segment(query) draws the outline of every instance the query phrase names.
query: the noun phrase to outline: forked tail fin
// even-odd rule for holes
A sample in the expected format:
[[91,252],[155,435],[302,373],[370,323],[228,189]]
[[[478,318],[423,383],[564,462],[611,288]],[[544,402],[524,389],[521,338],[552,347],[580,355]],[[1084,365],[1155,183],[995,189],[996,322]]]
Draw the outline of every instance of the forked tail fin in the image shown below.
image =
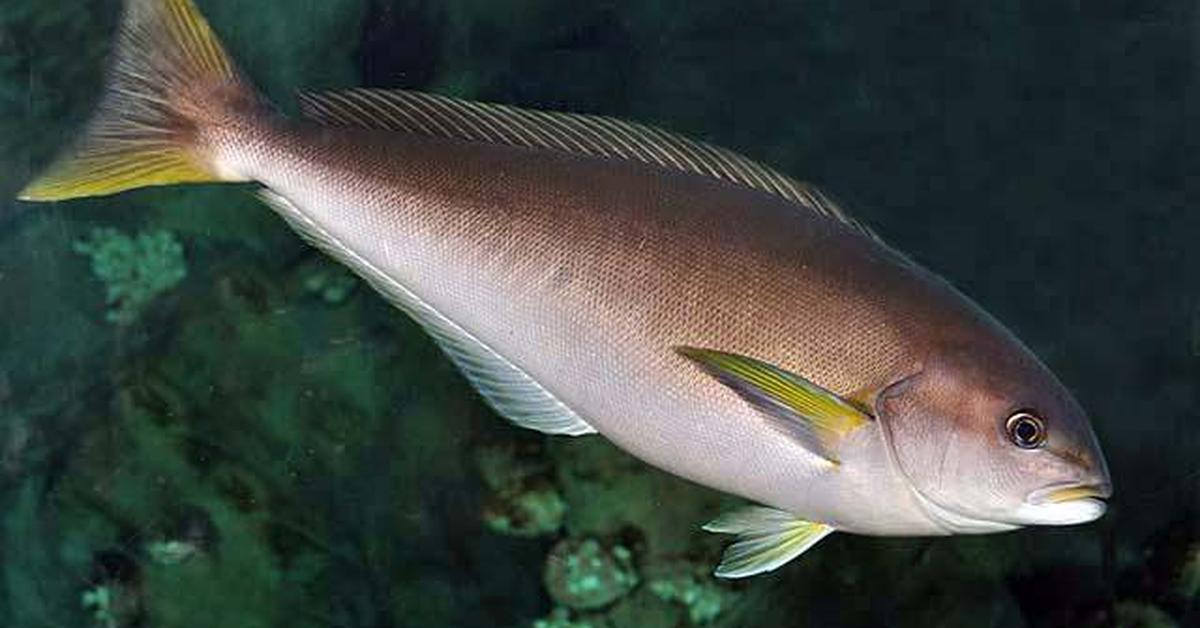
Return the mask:
[[117,37],[105,88],[96,112],[76,144],[19,194],[22,200],[45,201],[104,195],[147,186],[238,179],[217,167],[207,132],[235,124],[241,117],[266,107],[227,56],[212,29],[190,0],[126,0],[123,18]]

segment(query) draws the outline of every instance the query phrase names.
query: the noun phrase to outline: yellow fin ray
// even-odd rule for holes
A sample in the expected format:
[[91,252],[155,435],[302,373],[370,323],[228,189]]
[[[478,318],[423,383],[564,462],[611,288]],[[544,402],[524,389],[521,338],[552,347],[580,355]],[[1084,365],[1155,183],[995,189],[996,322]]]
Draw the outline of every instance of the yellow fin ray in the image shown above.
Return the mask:
[[767,363],[749,357],[714,350],[689,347],[677,347],[676,351],[694,362],[774,420],[780,426],[815,453],[836,464],[837,459],[834,453],[837,443],[847,434],[870,421],[871,417],[858,407],[835,394],[801,377]]
[[704,531],[736,535],[736,539],[725,551],[714,575],[723,578],[741,578],[772,571],[801,555],[822,539],[836,530],[832,526],[804,520],[784,511],[760,506],[751,506],[728,513],[703,526]]
[[197,131],[205,124],[204,116],[213,116],[258,98],[242,80],[209,25],[190,0],[127,0],[105,89],[95,113],[77,143],[18,194],[22,200],[49,201],[110,194],[141,187],[228,179],[217,174],[196,142]]

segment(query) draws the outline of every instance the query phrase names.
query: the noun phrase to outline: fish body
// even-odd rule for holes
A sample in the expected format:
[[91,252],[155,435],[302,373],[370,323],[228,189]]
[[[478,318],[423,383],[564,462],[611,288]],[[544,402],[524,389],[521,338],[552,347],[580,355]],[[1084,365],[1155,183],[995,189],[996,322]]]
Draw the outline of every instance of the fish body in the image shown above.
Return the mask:
[[[599,433],[638,458],[674,474],[766,505],[710,524],[710,530],[740,535],[721,575],[747,575],[775,568],[834,530],[873,535],[932,535],[1000,531],[1032,523],[1074,523],[1098,517],[1111,486],[1101,452],[1082,410],[1050,372],[1003,327],[950,285],[883,243],[814,190],[732,153],[645,127],[603,118],[532,112],[409,93],[366,90],[301,96],[306,118],[282,119],[247,86],[188,0],[130,0],[119,46],[113,87],[81,145],[24,193],[35,201],[111,192],[143,185],[213,180],[258,182],[268,203],[301,234],[368,280],[377,290],[423,325],[499,413],[527,427],[560,434]],[[163,56],[146,45],[185,51]]]
[[[842,393],[882,388],[917,368],[921,341],[904,326],[917,290],[955,310],[953,295],[918,269],[850,227],[767,194],[706,177],[640,164],[441,139],[397,137],[354,129],[301,127],[266,131],[261,141],[231,141],[222,162],[289,200],[302,216],[343,244],[329,249],[344,260],[349,251],[374,265],[536,379],[602,435],[639,458],[682,477],[789,511],[810,513],[845,530],[882,534],[945,534],[920,512],[907,490],[884,490],[880,478],[891,478],[880,431],[872,430],[847,444],[868,454],[835,470],[762,419],[754,409],[672,350],[675,346],[715,346],[780,365]],[[888,296],[871,287],[879,280],[908,288]],[[947,325],[956,318],[933,306]]]

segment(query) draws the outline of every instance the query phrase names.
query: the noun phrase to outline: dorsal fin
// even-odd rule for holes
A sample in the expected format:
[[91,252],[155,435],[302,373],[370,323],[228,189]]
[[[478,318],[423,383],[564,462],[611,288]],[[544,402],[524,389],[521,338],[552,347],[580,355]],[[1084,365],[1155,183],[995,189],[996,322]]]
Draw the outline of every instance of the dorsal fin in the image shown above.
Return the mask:
[[298,97],[303,115],[326,125],[384,129],[432,136],[559,151],[589,156],[638,161],[730,182],[778,196],[809,210],[847,224],[876,241],[882,241],[813,186],[798,181],[732,151],[649,126],[604,116],[540,111],[496,104],[488,104],[414,91],[357,88],[344,91],[300,92]]

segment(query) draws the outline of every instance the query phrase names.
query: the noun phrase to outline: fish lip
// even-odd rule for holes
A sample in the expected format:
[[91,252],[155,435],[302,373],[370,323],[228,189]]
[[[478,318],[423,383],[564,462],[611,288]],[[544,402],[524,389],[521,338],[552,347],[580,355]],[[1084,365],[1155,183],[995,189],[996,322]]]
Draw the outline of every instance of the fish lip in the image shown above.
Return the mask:
[[1065,482],[1051,485],[1035,491],[1028,496],[1026,501],[1033,505],[1057,504],[1091,500],[1104,503],[1112,495],[1112,488],[1110,483],[1093,483]]

